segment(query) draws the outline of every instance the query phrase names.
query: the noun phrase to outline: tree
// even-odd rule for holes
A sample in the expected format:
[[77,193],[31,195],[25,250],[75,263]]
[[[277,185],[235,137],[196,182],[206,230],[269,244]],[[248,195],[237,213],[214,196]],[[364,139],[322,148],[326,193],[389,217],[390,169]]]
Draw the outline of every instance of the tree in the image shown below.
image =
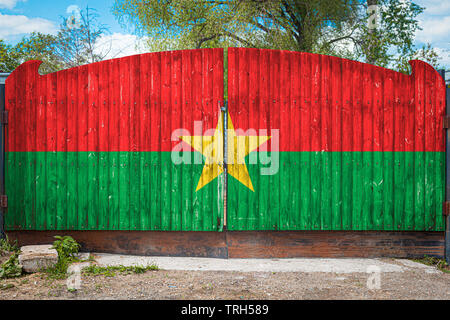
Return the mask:
[[76,21],[63,18],[60,28],[56,36],[37,32],[33,32],[28,36],[23,37],[21,41],[14,46],[9,45],[0,39],[0,70],[3,72],[11,72],[21,64],[30,60],[41,60],[43,63],[40,68],[40,73],[44,74],[57,71],[63,69],[103,60],[107,55],[111,48],[111,44],[100,43],[102,37],[107,31],[106,27],[98,23],[98,16],[93,9],[87,7],[85,11],[81,11]]
[[57,40],[53,47],[55,53],[63,63],[64,67],[68,68],[103,60],[108,54],[111,49],[111,44],[106,46],[100,42],[102,37],[108,30],[106,27],[98,22],[98,15],[95,9],[87,7],[85,10],[80,11],[77,17],[64,18],[57,36]]
[[400,57],[414,55],[416,51],[413,44],[416,31],[420,29],[416,18],[425,9],[410,1],[396,0],[368,0],[366,10],[372,6],[376,6],[377,16],[377,20],[375,26],[363,23],[366,18],[369,19],[373,12],[367,11],[366,15],[360,15],[364,18],[361,22],[357,22],[353,27],[357,35],[355,39],[355,54],[356,58],[369,63],[385,67],[392,66],[399,68],[398,61]]
[[411,72],[411,67],[408,62],[411,60],[421,60],[426,62],[433,66],[437,71],[440,66],[438,60],[439,56],[436,51],[432,48],[429,43],[424,45],[419,49],[413,52],[406,55],[400,55],[396,63],[398,71],[408,74]]
[[[363,61],[382,66],[400,68],[398,64],[399,58],[414,54],[415,50],[413,44],[415,33],[419,28],[416,18],[424,9],[408,0],[368,0],[367,2],[354,0],[250,0],[246,1],[238,0],[115,0],[113,11],[121,24],[134,26],[136,33],[150,37],[149,48],[153,50],[181,49],[211,47],[244,46],[248,47],[282,49],[326,54]],[[367,24],[374,16],[370,6],[375,6],[377,19],[374,27]]]
[[4,72],[11,72],[21,64],[30,60],[40,60],[44,62],[39,71],[43,74],[58,71],[61,67],[61,62],[52,49],[57,39],[52,35],[48,35],[37,32],[33,32],[28,36],[23,37],[21,41],[14,46],[9,45],[0,39],[0,49],[1,53],[0,60],[0,69]]
[[329,25],[340,31],[343,23],[354,19],[355,8],[360,4],[351,1],[307,0],[251,0],[247,1],[237,0],[214,0],[208,1],[182,0],[178,1],[166,0],[116,0],[112,11],[123,25],[131,24],[136,26],[136,32],[150,36],[152,43],[156,42],[163,49],[197,48],[227,45],[286,49],[313,52],[320,44],[320,40]]
[[39,60],[44,61],[40,68],[40,73],[45,74],[58,71],[63,67],[62,62],[59,58],[55,53],[53,48],[57,41],[56,37],[52,35],[39,33],[40,32],[34,32],[29,36],[25,37],[14,47],[20,57],[19,60],[20,64],[27,61],[32,60]]
[[18,58],[17,52],[14,52],[12,46],[7,44],[2,40],[0,38],[0,72],[10,72],[16,68],[19,64],[18,62],[19,56]]

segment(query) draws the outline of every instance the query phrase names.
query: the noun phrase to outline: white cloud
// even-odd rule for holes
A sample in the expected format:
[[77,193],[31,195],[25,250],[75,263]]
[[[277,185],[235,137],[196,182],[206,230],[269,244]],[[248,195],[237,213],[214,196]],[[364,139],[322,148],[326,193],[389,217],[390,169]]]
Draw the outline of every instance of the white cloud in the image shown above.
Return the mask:
[[426,9],[418,16],[419,26],[423,29],[416,32],[416,45],[420,48],[422,44],[430,43],[440,57],[439,62],[441,66],[448,68],[450,67],[450,40],[448,35],[450,34],[450,1],[434,0],[418,0],[414,2]]
[[433,15],[444,15],[449,13],[450,11],[450,2],[448,1],[436,0],[419,0],[417,1],[413,1],[422,7],[426,8],[425,9],[424,13],[426,14]]
[[27,0],[0,0],[0,8],[12,9],[16,6],[17,2],[24,2]]
[[145,47],[145,37],[143,40],[135,35],[118,33],[114,33],[112,34],[103,36],[98,40],[97,44],[96,53],[107,53],[106,59],[118,58],[121,57],[148,52]]
[[419,24],[422,29],[417,32],[416,40],[423,42],[434,42],[445,41],[449,42],[450,26],[450,15],[443,17],[429,17],[423,20],[419,20]]
[[446,66],[448,68],[450,65],[450,49],[446,48],[448,49],[437,47],[434,48],[434,49],[439,56],[439,60],[438,61],[440,65],[440,67]]
[[23,15],[4,15],[0,13],[0,38],[6,38],[12,36],[34,32],[38,32],[54,34],[56,31],[55,25],[51,21],[41,18],[30,18]]

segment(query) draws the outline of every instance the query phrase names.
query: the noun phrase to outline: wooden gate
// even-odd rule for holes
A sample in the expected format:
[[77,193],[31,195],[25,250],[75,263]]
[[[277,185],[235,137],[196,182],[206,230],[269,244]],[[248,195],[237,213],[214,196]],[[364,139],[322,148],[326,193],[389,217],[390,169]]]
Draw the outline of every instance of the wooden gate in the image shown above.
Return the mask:
[[[340,58],[306,53],[258,49],[230,48],[228,58],[228,113],[225,119],[219,108],[223,105],[223,49],[209,49],[151,53],[100,62],[41,76],[38,72],[39,61],[24,63],[8,77],[6,84],[6,107],[10,116],[6,150],[6,192],[10,198],[6,223],[7,230],[121,230],[222,231],[224,223],[224,162],[227,157],[227,230],[443,230],[442,203],[444,199],[445,149],[442,120],[445,109],[445,83],[432,67],[422,61],[412,61],[412,75]],[[228,121],[227,146],[223,144],[225,137],[223,122]]]
[[195,187],[203,169],[204,161],[199,152],[184,148],[180,150],[189,164],[172,162],[172,151],[180,144],[178,137],[173,138],[172,133],[182,128],[187,132],[194,132],[194,122],[200,121],[204,130],[216,127],[220,111],[219,103],[223,100],[223,49],[205,49],[143,54],[90,64],[42,76],[37,72],[41,61],[29,61],[17,68],[6,80],[6,105],[10,118],[6,149],[6,189],[9,196],[9,207],[5,226],[9,230],[160,230],[215,231],[223,229],[223,189],[220,179],[216,179],[197,193]]
[[[445,112],[445,84],[441,76],[429,65],[420,61],[411,61],[412,75],[407,75],[371,65],[324,55],[263,49],[229,48],[228,91],[230,120],[235,128],[243,129],[241,134],[253,135],[257,142],[247,145],[245,149],[234,146],[236,151],[246,155],[245,164],[236,168],[239,179],[228,178],[227,226],[231,230],[426,230],[443,231],[445,226],[442,211],[445,189],[445,145],[443,125],[443,116]],[[240,182],[249,171],[252,188]]]

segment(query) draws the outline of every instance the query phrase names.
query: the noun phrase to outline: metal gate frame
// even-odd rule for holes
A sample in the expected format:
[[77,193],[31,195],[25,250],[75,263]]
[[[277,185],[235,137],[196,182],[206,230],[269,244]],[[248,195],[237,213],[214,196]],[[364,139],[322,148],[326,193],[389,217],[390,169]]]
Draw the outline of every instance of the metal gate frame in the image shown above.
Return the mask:
[[4,230],[4,216],[6,212],[7,206],[7,197],[5,194],[5,139],[7,120],[7,113],[5,110],[5,81],[9,74],[10,73],[0,73],[0,239],[5,239],[6,237]]
[[[445,171],[446,175],[445,182],[445,204],[443,207],[443,213],[445,217],[446,226],[445,229],[445,252],[444,254],[447,264],[450,264],[450,205],[449,207],[450,201],[450,129],[449,123],[450,117],[450,87],[446,85],[446,115],[444,121],[444,127],[446,131],[445,137],[446,139],[446,164]],[[446,83],[445,70],[440,70],[438,71],[443,78]]]

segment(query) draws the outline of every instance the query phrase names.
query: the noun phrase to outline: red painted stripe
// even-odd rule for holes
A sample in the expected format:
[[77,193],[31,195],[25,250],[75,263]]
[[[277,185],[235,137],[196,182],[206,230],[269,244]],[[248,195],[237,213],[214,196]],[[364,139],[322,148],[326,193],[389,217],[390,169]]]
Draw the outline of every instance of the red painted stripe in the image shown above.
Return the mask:
[[21,65],[8,77],[6,85],[7,109],[10,113],[10,120],[7,151],[170,151],[180,141],[171,141],[171,135],[174,130],[183,127],[194,135],[194,121],[203,121],[203,130],[216,127],[219,113],[219,101],[223,101],[223,49],[202,49],[145,54],[99,62],[42,76],[37,72],[41,61],[30,61]]
[[[442,123],[445,105],[431,102],[434,98],[444,102],[445,90],[442,78],[430,65],[420,61],[411,61],[412,75],[406,75],[387,69],[344,59],[314,54],[261,49],[229,48],[229,88],[230,112],[235,128],[240,128],[245,131],[251,128],[273,130],[278,129],[280,133],[279,151],[420,151],[441,152],[445,150]],[[255,109],[250,100],[246,105],[235,98],[249,96],[244,81],[249,73],[254,72],[248,67],[256,63],[262,66],[268,62],[268,69],[261,68],[258,77],[261,79],[258,84],[263,102]],[[252,118],[259,119],[259,127],[255,127],[256,121],[245,122],[243,115],[247,115],[247,109],[251,111]],[[299,91],[299,104],[295,102],[296,91]],[[248,60],[249,64],[242,64],[242,59]],[[268,109],[264,104],[264,99],[268,100]],[[266,63],[265,54],[271,58]],[[260,150],[268,149],[266,144]],[[293,70],[297,70],[293,76]]]
[[[411,61],[413,72],[408,76],[385,69],[348,60],[306,53],[253,49],[231,48],[229,52],[229,70],[228,97],[231,116],[236,129],[267,129],[270,136],[271,130],[278,129],[280,133],[279,151],[444,151],[442,120],[445,108],[445,89],[442,78],[428,64],[418,61]],[[23,64],[8,77],[6,85],[6,107],[11,112],[7,141],[7,151],[170,151],[177,142],[170,141],[173,129],[183,127],[194,134],[194,121],[202,121],[204,130],[216,127],[223,94],[223,53],[221,49],[204,49],[173,52],[154,53],[105,61],[42,76],[37,73],[40,62],[32,61]]]

